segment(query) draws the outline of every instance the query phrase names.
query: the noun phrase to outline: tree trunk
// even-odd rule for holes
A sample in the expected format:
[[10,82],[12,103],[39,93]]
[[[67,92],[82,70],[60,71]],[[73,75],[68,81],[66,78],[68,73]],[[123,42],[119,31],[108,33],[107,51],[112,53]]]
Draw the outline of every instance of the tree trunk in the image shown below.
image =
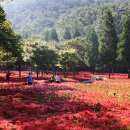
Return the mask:
[[19,68],[19,77],[21,77],[21,70]]
[[68,72],[67,71],[63,71],[64,78],[67,78]]
[[42,71],[42,75],[41,75],[43,78],[43,68]]
[[46,73],[48,76],[48,70],[47,68]]
[[95,74],[95,67],[92,67],[92,74]]
[[109,80],[111,77],[111,72],[109,70]]
[[76,72],[73,68],[73,76],[75,79]]
[[18,65],[19,77],[21,77],[21,67],[22,66]]
[[111,67],[108,68],[109,80],[111,77]]
[[114,75],[114,67],[112,67],[112,75]]
[[39,70],[36,70],[37,78],[38,80],[39,76]]
[[128,67],[128,78],[130,78],[130,69]]

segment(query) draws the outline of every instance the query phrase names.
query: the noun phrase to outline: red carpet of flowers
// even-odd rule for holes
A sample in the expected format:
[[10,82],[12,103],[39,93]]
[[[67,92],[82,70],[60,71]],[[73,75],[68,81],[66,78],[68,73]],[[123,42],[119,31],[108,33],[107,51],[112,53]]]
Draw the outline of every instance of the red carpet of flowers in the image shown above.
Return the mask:
[[50,75],[45,74],[37,80],[35,78],[35,73],[33,76],[34,78],[32,87],[26,84],[26,74],[24,71],[22,74],[22,78],[19,78],[17,72],[11,72],[11,80],[9,83],[4,80],[5,73],[1,72],[0,77],[0,130],[130,130],[130,79],[127,79],[127,75],[119,74],[112,75],[112,79],[107,79],[107,76],[105,74],[106,80],[102,81],[97,81],[91,84],[83,84],[79,82],[87,79],[91,79],[92,75],[86,72],[81,72],[76,75],[69,75],[67,79],[62,78],[62,83],[48,83]]

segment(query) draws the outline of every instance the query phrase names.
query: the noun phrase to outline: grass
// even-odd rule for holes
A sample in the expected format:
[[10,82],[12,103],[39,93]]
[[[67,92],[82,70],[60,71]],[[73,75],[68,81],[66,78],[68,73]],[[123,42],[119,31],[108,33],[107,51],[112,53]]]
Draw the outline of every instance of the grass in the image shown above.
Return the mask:
[[[119,102],[130,101],[130,83],[129,81],[125,82],[117,80],[112,80],[108,82],[100,82],[95,84],[87,85],[89,84],[85,85],[78,85],[75,87],[79,90],[78,91],[91,93],[95,93],[95,94],[97,93],[98,95],[102,95],[102,98],[113,97],[111,96],[115,97],[115,100]],[[97,97],[97,98],[99,101],[99,97]],[[96,97],[94,98],[96,99]]]

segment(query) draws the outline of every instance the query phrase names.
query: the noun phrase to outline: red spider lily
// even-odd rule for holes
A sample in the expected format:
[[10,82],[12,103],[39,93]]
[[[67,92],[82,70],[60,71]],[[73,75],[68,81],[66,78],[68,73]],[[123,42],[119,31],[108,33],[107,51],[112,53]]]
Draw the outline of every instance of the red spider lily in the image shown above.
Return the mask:
[[[108,80],[101,81],[97,81],[91,84],[81,84],[79,81],[87,80],[92,78],[92,74],[85,72],[81,72],[74,77],[73,75],[69,74],[67,79],[65,79],[61,84],[53,83],[47,83],[51,75],[44,75],[40,80],[35,80],[36,76],[37,75],[33,75],[34,81],[33,85],[31,86],[26,85],[26,72],[22,72],[22,78],[18,78],[18,73],[12,71],[10,83],[3,81],[5,74],[2,72],[0,80],[1,81],[0,86],[0,128],[4,130],[10,130],[14,129],[21,130],[52,130],[50,129],[57,130],[90,130],[95,129],[100,130],[104,129],[105,130],[112,130],[127,129],[130,125],[130,93],[129,95],[130,89],[130,80],[126,78],[128,76],[123,74],[116,74],[112,76],[112,79]],[[101,75],[103,76],[107,78],[107,75]]]

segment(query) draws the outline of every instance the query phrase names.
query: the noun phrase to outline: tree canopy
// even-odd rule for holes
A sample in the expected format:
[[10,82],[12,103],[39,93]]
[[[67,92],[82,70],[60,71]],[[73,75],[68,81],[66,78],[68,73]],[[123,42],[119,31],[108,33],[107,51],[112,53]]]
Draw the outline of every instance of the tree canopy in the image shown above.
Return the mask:
[[88,34],[89,32],[87,31],[90,26],[93,27],[98,34],[99,36],[100,32],[102,23],[102,13],[106,8],[110,9],[113,15],[116,22],[116,29],[118,34],[122,33],[121,32],[121,16],[128,10],[129,10],[130,5],[129,0],[112,0],[114,1],[108,0],[97,0],[99,1],[91,0],[80,0],[82,1],[76,0],[71,1],[67,0],[32,0],[26,0],[28,1],[22,0],[14,0],[14,1],[4,5],[8,18],[12,21],[14,30],[20,34],[24,39],[34,37],[46,40],[44,35],[46,32],[46,30],[50,30],[55,28],[56,33],[57,32],[59,40],[63,40],[67,38],[63,37],[65,36],[66,29],[67,27],[71,35],[72,39],[75,34],[75,33],[78,28],[78,34],[80,34],[80,36],[84,36]]

